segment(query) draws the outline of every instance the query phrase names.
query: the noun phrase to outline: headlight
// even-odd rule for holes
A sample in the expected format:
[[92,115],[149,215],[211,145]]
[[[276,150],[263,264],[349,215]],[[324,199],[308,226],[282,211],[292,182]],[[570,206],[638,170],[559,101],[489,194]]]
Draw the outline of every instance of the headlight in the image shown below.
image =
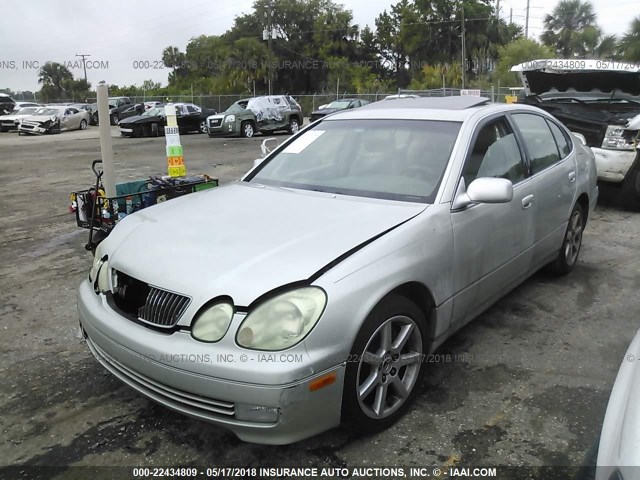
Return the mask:
[[606,132],[605,137],[602,144],[602,148],[608,149],[627,150],[633,150],[636,146],[637,142],[633,139],[638,135],[638,131],[628,130],[619,126],[608,126]]
[[192,325],[191,333],[195,339],[206,342],[217,342],[224,336],[227,331],[233,316],[234,310],[232,305],[228,303],[219,303],[205,309],[197,315]]
[[286,349],[298,343],[305,338],[318,321],[325,307],[327,299],[324,291],[316,287],[305,287],[276,296],[268,300],[249,313],[240,326],[236,338],[237,344],[248,349],[275,351]]
[[236,118],[235,115],[232,114],[225,117],[225,123],[230,123],[235,122]]
[[97,293],[104,293],[110,291],[109,279],[110,275],[108,259],[105,259],[101,265],[98,270],[97,277]]

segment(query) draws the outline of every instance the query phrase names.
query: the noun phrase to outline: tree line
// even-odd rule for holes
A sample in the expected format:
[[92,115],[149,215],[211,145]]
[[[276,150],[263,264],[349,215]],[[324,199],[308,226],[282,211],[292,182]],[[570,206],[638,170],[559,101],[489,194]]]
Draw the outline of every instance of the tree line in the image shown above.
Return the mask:
[[[373,27],[354,24],[352,12],[332,0],[256,0],[251,12],[236,17],[232,26],[221,35],[203,35],[192,38],[183,51],[173,45],[162,49],[162,60],[169,70],[167,87],[147,79],[141,86],[111,86],[111,95],[146,96],[189,94],[242,94],[265,93],[271,85],[273,93],[299,94],[338,90],[353,93],[391,92],[399,88],[422,89],[448,87],[487,88],[491,85],[517,86],[517,78],[508,70],[515,64],[538,58],[600,58],[640,62],[640,16],[632,20],[626,33],[620,36],[604,34],[598,23],[592,4],[583,0],[561,0],[544,19],[544,29],[538,40],[525,38],[522,27],[500,17],[490,0],[400,0],[377,16]],[[40,99],[89,97],[91,86],[83,80],[76,80],[63,65],[49,62],[42,67],[39,75]]]

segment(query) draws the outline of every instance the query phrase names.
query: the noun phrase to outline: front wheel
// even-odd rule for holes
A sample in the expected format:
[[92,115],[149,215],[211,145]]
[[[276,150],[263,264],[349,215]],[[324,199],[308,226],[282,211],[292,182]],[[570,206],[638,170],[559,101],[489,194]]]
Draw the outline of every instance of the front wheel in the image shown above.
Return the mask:
[[580,204],[576,203],[571,213],[562,245],[555,260],[549,264],[549,268],[552,273],[559,275],[565,275],[571,272],[576,265],[581,246],[583,233],[586,222],[585,212]]
[[356,431],[367,433],[373,433],[387,428],[398,420],[414,400],[418,387],[426,336],[425,326],[426,320],[421,310],[411,301],[399,295],[390,295],[378,304],[366,319],[355,340],[346,368],[342,408],[342,421],[344,425]]
[[81,130],[85,130],[87,127],[87,121],[83,119],[82,119],[80,123],[79,128]]
[[113,115],[111,118],[111,123],[116,126],[119,125],[119,119],[118,115]]
[[241,124],[241,135],[245,138],[251,138],[253,137],[255,133],[254,128],[251,122],[246,121]]

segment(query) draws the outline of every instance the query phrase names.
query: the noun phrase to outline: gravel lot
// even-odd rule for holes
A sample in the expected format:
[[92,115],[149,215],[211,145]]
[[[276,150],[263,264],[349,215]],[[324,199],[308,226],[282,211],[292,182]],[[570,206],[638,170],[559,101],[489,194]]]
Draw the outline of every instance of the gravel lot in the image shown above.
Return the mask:
[[[94,181],[89,161],[100,157],[97,127],[48,137],[20,137],[14,133],[0,134],[0,317],[1,321],[0,464],[33,466],[54,465],[317,465],[322,466],[399,465],[463,466],[492,465],[577,465],[599,434],[610,390],[627,346],[638,328],[640,313],[640,215],[619,210],[614,195],[604,189],[602,200],[585,233],[580,261],[573,274],[557,280],[540,272],[454,336],[437,352],[453,356],[430,364],[420,396],[410,412],[390,430],[367,438],[338,429],[290,446],[276,447],[245,444],[223,429],[173,413],[149,401],[111,376],[94,360],[83,341],[77,338],[76,288],[90,268],[91,256],[83,250],[87,232],[76,227],[74,216],[67,212],[70,191],[87,187]],[[182,136],[188,172],[217,176],[223,183],[240,177],[259,155],[260,139],[213,139],[196,134]],[[119,181],[165,172],[164,138],[122,139],[113,129],[114,150]]]

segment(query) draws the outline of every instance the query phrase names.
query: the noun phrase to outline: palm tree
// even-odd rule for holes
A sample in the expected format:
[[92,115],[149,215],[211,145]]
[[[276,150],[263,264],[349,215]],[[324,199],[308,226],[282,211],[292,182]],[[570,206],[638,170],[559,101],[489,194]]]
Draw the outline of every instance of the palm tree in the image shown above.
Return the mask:
[[73,75],[64,65],[54,62],[46,62],[40,69],[39,74],[38,83],[42,85],[42,93],[46,99],[61,99],[65,92],[65,85],[68,85],[73,79]]
[[556,6],[551,14],[547,14],[544,19],[544,23],[545,29],[541,36],[541,40],[546,45],[554,47],[559,55],[566,58],[582,54],[580,46],[583,45],[583,33],[586,28],[593,27],[597,28],[596,23],[596,15],[594,12],[592,4],[588,1],[576,0],[561,0]]
[[620,47],[624,60],[640,62],[640,16],[634,19],[631,23],[630,28],[621,40]]

